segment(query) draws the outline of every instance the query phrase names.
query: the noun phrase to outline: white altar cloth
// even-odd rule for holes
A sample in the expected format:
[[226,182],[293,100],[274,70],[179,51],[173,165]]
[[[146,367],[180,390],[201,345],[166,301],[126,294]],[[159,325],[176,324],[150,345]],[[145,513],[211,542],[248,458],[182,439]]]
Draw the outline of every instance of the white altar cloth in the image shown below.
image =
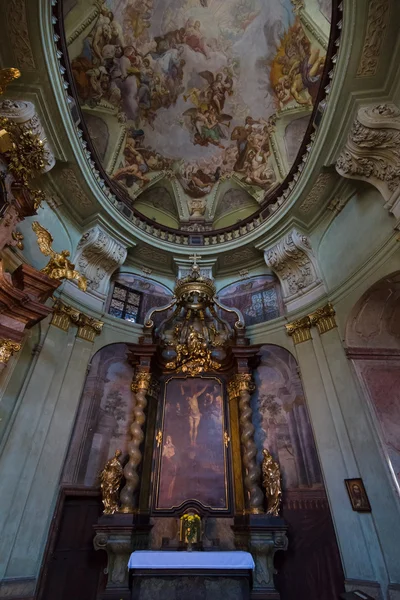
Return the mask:
[[251,553],[241,551],[193,551],[189,552],[185,551],[136,551],[131,554],[128,564],[128,569],[230,569],[234,570],[239,569],[243,569],[254,570],[255,566]]

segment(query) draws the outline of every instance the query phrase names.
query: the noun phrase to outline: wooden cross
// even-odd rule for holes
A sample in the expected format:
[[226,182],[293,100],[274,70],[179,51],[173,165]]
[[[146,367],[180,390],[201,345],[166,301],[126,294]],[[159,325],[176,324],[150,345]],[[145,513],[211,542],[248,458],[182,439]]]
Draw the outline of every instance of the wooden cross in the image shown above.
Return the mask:
[[198,266],[197,263],[197,259],[199,259],[203,258],[195,253],[194,254],[189,256],[189,260],[193,260],[193,268],[196,268]]

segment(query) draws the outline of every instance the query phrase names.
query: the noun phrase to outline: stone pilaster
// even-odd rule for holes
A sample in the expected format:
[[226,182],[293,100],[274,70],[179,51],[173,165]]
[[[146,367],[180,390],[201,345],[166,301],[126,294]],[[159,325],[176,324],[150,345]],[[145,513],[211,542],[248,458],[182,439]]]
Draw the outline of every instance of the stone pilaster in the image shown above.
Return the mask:
[[[324,341],[333,336],[340,340],[337,330],[334,309],[330,303],[296,321],[307,328],[307,334],[302,333],[299,339],[295,339],[296,326],[287,326],[287,333],[292,336],[309,410],[335,527],[346,579],[371,582],[374,587],[384,569],[380,547],[371,519],[371,515],[361,515],[353,511],[346,491],[344,479],[361,476],[351,437],[350,430],[359,427],[356,421],[350,423],[344,416],[337,387],[348,388],[347,394],[352,395],[351,404],[356,401],[344,371],[350,367],[338,366],[338,356],[334,352],[328,361],[323,348]],[[331,372],[332,365],[337,371],[334,378]],[[363,420],[362,414],[358,414],[358,421]],[[352,536],[348,536],[348,531],[352,531]],[[359,431],[355,437],[360,439]]]
[[254,435],[255,429],[252,423],[252,410],[250,406],[250,392],[254,390],[254,385],[250,374],[237,374],[230,383],[228,392],[231,399],[238,398],[239,402],[239,419],[241,435],[242,455],[242,459],[244,475],[244,483],[246,495],[246,503],[248,511],[253,514],[262,513],[264,497],[260,485],[261,470],[256,461],[257,448],[254,439]]
[[135,395],[135,402],[133,412],[134,418],[130,427],[131,439],[128,445],[129,460],[124,469],[124,474],[126,483],[120,493],[121,507],[120,511],[125,513],[134,512],[137,506],[137,500],[135,496],[140,481],[138,473],[138,468],[142,460],[142,454],[140,447],[144,440],[144,433],[143,429],[146,419],[145,410],[147,406],[147,396],[151,383],[152,375],[147,372],[138,372],[132,384],[132,390]]

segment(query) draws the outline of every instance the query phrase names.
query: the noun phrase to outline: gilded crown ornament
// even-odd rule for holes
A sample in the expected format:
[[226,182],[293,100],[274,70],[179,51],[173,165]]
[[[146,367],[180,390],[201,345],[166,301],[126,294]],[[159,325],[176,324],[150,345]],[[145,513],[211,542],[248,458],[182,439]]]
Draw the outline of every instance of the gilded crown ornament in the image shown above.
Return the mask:
[[[202,275],[200,267],[196,260],[202,257],[195,254],[189,258],[193,261],[190,273],[186,276],[176,281],[173,300],[166,306],[151,310],[145,317],[145,329],[150,332],[155,342],[160,342],[163,349],[162,354],[166,369],[184,373],[190,376],[196,376],[204,372],[220,369],[222,362],[226,356],[227,347],[235,343],[238,333],[244,332],[244,322],[240,311],[231,309],[221,304],[216,297],[216,290],[213,280]],[[167,315],[160,328],[156,332],[152,316],[156,313],[166,313],[173,309],[172,315]],[[225,312],[236,314],[236,321],[233,328],[221,315]]]
[[53,238],[49,232],[36,221],[32,223],[32,228],[36,235],[39,248],[44,255],[51,257],[48,263],[41,271],[51,278],[60,280],[64,279],[71,280],[76,280],[78,286],[82,291],[86,291],[87,287],[87,279],[76,270],[75,271],[75,266],[68,258],[70,255],[69,251],[64,250],[59,253],[55,252],[52,248]]

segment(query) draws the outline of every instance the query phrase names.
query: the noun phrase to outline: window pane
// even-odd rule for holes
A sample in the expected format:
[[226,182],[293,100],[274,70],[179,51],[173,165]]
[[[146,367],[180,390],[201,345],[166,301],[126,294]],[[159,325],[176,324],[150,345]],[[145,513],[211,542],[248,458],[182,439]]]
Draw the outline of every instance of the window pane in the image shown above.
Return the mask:
[[115,286],[113,293],[113,298],[116,298],[122,301],[124,301],[126,297],[127,293],[127,290],[116,285]]
[[140,300],[140,295],[133,292],[129,292],[127,301],[135,306],[139,306]]
[[112,299],[110,306],[110,308],[114,308],[123,311],[124,307],[124,302],[118,301],[120,300]]
[[117,318],[122,318],[123,312],[123,311],[116,308],[110,307],[109,312],[109,314]]

